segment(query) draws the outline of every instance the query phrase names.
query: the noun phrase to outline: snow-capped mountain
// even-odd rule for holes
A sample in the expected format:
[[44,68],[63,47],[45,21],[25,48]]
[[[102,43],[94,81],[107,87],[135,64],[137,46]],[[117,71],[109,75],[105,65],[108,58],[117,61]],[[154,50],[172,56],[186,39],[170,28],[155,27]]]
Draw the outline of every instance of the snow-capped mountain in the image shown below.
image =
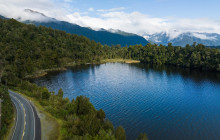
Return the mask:
[[153,43],[167,45],[168,43],[172,43],[175,46],[183,46],[183,47],[187,44],[192,45],[193,43],[194,42],[203,44],[207,46],[220,46],[220,34],[214,33],[202,33],[194,32],[178,33],[177,31],[175,35],[175,32],[170,34],[165,32],[161,32],[161,33],[150,34],[146,34],[142,35],[144,38]]

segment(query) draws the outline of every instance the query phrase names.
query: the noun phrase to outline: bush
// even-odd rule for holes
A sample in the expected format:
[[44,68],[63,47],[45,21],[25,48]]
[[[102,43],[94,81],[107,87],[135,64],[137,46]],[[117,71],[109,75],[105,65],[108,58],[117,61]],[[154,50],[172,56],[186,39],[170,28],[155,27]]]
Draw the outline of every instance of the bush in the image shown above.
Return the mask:
[[115,134],[116,139],[121,140],[126,140],[126,136],[124,128],[121,126],[120,126],[116,129]]
[[90,103],[89,98],[88,98],[84,96],[78,96],[76,99],[75,106],[77,107],[75,107],[77,115],[85,115],[91,113],[89,112],[94,112],[95,110],[92,104]]
[[42,99],[48,100],[49,99],[51,94],[48,90],[47,88],[43,88],[42,93]]
[[140,133],[140,134],[136,140],[148,140],[146,133]]
[[1,104],[1,110],[2,108],[1,116],[2,114],[1,119],[1,124],[0,139],[4,139],[3,138],[7,132],[8,129],[9,131],[9,126],[12,121],[13,117],[13,107],[10,96],[9,95],[7,88],[3,86],[0,83],[0,98],[4,101]]

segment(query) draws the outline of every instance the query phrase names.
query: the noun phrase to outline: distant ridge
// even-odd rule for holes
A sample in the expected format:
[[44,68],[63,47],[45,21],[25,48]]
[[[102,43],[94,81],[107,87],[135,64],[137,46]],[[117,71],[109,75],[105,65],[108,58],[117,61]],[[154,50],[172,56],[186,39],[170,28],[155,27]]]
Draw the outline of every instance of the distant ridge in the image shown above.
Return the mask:
[[160,32],[162,33],[148,34],[144,34],[143,36],[151,42],[158,44],[166,45],[169,43],[171,43],[175,46],[181,46],[185,47],[187,44],[192,45],[194,42],[202,44],[206,46],[216,46],[216,48],[220,48],[217,46],[220,46],[220,34],[214,33],[205,33],[191,32],[181,33],[173,37],[172,36],[165,32]]
[[[39,19],[43,19],[42,21],[38,20],[26,20],[21,22],[23,22],[27,24],[33,24],[37,26],[42,26],[51,27],[51,28],[64,31],[68,33],[80,35],[88,37],[88,38],[97,42],[99,42],[104,45],[117,45],[119,44],[124,47],[125,46],[140,44],[145,45],[148,43],[149,43],[144,37],[136,35],[136,34],[127,33],[119,30],[110,30],[110,31],[103,29],[96,31],[90,28],[84,27],[78,26],[80,25],[70,23],[65,21],[60,21],[53,18],[48,17],[44,14],[30,9],[26,9],[23,11],[34,17],[34,16],[38,18]],[[21,21],[22,18],[23,17],[19,17],[17,20]],[[0,17],[4,18],[3,16]]]
[[3,19],[8,19],[4,17],[5,16],[0,15],[0,18]]
[[43,26],[50,27],[54,29],[62,30],[68,33],[86,36],[87,37],[92,40],[99,42],[104,45],[104,44],[111,45],[115,45],[120,44],[121,46],[132,45],[140,44],[145,45],[149,42],[148,41],[142,37],[137,35],[124,35],[117,33],[112,33],[106,30],[96,31],[89,28],[78,26],[80,25],[73,24],[63,21],[57,21],[41,22],[29,21],[25,21],[25,23],[34,24],[38,26],[42,25]]

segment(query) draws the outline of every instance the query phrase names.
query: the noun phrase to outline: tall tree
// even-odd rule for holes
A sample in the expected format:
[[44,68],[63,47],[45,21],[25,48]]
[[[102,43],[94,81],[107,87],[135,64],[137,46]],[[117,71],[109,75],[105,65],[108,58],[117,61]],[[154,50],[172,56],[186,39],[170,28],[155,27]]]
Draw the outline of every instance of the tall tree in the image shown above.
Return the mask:
[[126,140],[126,134],[124,128],[121,126],[120,126],[116,129],[115,134],[116,139],[121,140]]

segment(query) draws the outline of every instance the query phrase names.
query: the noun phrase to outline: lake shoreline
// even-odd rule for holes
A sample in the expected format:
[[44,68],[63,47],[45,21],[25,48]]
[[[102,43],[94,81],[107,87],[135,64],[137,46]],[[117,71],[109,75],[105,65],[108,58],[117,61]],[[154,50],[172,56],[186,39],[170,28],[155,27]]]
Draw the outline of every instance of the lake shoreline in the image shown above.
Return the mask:
[[[218,134],[219,127],[215,125],[219,119],[218,115],[219,111],[218,107],[220,97],[218,93],[220,84],[219,73],[190,69],[167,65],[154,65],[141,63],[137,64],[111,63],[105,63],[107,64],[87,65],[78,65],[63,72],[53,72],[44,77],[35,79],[31,81],[39,86],[45,86],[52,92],[58,93],[58,92],[61,87],[64,92],[64,96],[70,100],[75,99],[81,95],[88,97],[96,109],[103,109],[106,114],[106,118],[111,121],[114,126],[122,125],[126,130],[128,140],[132,140],[136,138],[139,132],[146,132],[150,140],[151,139],[190,139],[192,135],[196,139],[200,139],[206,137],[210,137],[210,139],[217,140],[218,135],[213,135],[213,133]],[[165,127],[167,131],[160,131],[164,129]],[[174,133],[179,135],[173,136]]]
[[[68,64],[62,67],[53,68],[49,69],[44,69],[36,71],[34,74],[28,75],[24,78],[27,79],[33,79],[45,76],[50,72],[61,71],[65,71],[69,68],[67,67],[73,67],[79,65],[83,65],[81,64],[72,63],[70,64],[69,62]],[[104,59],[97,63],[86,63],[86,65],[95,64],[113,63],[124,63],[129,64],[136,63],[140,63],[140,61],[139,60],[125,59]]]

